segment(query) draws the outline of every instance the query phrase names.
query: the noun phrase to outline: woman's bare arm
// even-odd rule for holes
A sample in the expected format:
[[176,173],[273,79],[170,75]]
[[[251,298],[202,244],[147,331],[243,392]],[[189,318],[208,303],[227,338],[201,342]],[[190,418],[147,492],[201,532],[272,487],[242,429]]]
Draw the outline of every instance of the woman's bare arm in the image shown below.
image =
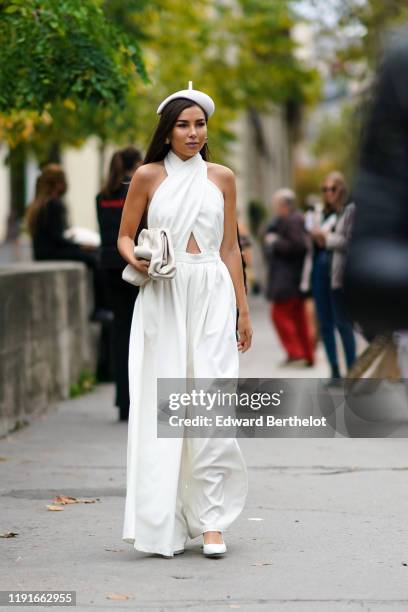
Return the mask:
[[241,255],[238,242],[237,235],[236,202],[236,193],[235,176],[231,170],[224,168],[222,180],[223,184],[224,204],[224,232],[223,239],[220,250],[220,255],[228,269],[234,286],[238,311],[239,311],[238,330],[240,337],[239,348],[243,353],[251,346],[252,331],[249,320],[249,311],[245,289]]
[[118,251],[124,259],[140,271],[146,271],[150,262],[134,258],[134,239],[147,205],[151,172],[147,166],[140,166],[133,175],[126,198],[122,214],[117,243]]

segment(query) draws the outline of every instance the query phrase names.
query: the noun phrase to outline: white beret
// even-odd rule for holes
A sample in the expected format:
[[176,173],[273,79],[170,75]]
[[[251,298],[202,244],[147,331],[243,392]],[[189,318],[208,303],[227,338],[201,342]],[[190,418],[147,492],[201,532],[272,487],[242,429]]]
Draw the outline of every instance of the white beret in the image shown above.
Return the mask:
[[215,106],[214,102],[211,97],[203,92],[196,90],[192,88],[192,83],[190,80],[189,84],[189,88],[185,90],[181,90],[170,95],[161,102],[157,110],[157,114],[161,114],[162,111],[167,104],[171,101],[175,99],[181,98],[185,98],[191,100],[196,103],[203,108],[209,118],[213,114],[215,110]]

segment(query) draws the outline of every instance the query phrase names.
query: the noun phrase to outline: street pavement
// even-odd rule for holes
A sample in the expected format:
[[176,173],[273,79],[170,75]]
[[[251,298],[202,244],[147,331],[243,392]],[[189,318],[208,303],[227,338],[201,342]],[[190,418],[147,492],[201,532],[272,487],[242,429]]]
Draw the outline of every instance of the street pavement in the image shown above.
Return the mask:
[[[200,537],[189,542],[185,554],[168,559],[139,552],[121,540],[125,490],[126,424],[117,422],[112,385],[101,385],[88,395],[60,403],[26,427],[0,440],[0,533],[17,532],[16,537],[0,538],[0,586],[2,590],[76,590],[77,609],[226,611],[231,609],[259,612],[303,612],[406,611],[408,607],[408,544],[406,520],[408,513],[408,445],[405,438],[239,439],[249,471],[249,494],[244,512],[224,535],[229,550],[223,559],[209,559],[202,557]],[[321,349],[314,369],[277,368],[284,357],[269,322],[266,307],[261,297],[250,301],[254,327],[253,347],[241,359],[241,377],[328,376],[328,372]],[[65,505],[62,511],[46,510],[57,494],[95,501]]]

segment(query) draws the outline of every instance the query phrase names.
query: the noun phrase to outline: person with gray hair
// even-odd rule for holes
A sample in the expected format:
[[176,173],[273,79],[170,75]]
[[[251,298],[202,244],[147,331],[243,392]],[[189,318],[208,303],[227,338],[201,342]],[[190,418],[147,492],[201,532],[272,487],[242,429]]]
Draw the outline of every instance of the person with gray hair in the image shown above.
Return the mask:
[[304,216],[296,207],[296,195],[291,189],[283,188],[275,192],[272,201],[272,207],[276,215],[267,228],[264,238],[264,252],[268,267],[268,278],[266,292],[267,299],[271,302],[270,315],[287,355],[287,363],[302,360],[309,366],[314,365],[314,357],[313,348],[307,322],[304,299],[300,289],[300,283],[303,264],[308,245],[308,237],[305,229]]
[[[343,175],[339,172],[330,172],[325,178],[322,185],[322,192],[325,206],[323,222],[319,228],[310,229],[310,233],[314,241],[313,260],[313,266],[311,278],[313,295],[315,300],[321,335],[330,367],[331,373],[329,384],[337,385],[341,381],[335,333],[336,327],[343,346],[347,368],[350,369],[356,359],[356,345],[352,325],[345,306],[342,287],[343,281],[343,273],[348,245],[352,229],[354,210],[354,203],[348,203],[348,189]],[[334,222],[329,221],[334,216]]]

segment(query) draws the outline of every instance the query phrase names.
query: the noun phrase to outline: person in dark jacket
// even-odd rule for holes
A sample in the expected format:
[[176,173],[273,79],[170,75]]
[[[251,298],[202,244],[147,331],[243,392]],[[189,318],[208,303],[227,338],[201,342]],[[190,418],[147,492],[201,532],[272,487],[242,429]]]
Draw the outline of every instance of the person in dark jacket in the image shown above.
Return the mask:
[[114,373],[116,389],[116,404],[119,409],[119,420],[124,421],[128,419],[129,413],[128,355],[129,347],[129,338],[134,305],[138,292],[138,288],[122,280],[122,272],[127,263],[122,258],[117,249],[117,240],[123,207],[131,178],[142,161],[141,152],[131,145],[114,153],[110,162],[109,175],[105,185],[96,198],[97,215],[101,237],[101,251],[100,264],[104,274],[105,291],[110,307],[114,313],[113,336]]
[[303,214],[295,208],[295,194],[290,189],[281,189],[276,192],[273,198],[273,204],[278,216],[269,224],[264,237],[264,250],[268,265],[267,299],[271,301],[271,317],[283,345],[287,353],[287,363],[304,359],[309,367],[314,363],[314,353],[306,317],[304,300],[300,288],[300,283],[304,260],[308,244],[308,238],[305,228]]
[[32,238],[34,258],[38,260],[63,260],[83,262],[92,272],[94,296],[94,308],[90,316],[92,321],[110,321],[111,313],[107,310],[98,261],[98,249],[91,245],[79,245],[64,236],[64,231],[68,229],[67,216],[67,210],[62,198],[67,190],[67,180],[63,168],[58,164],[51,163],[43,166],[41,173],[37,179],[35,196],[27,211],[27,226]]
[[360,148],[360,155],[353,192],[356,206],[354,222],[346,263],[344,283],[347,306],[354,320],[358,322],[368,337],[372,338],[379,333],[387,333],[408,328],[408,114],[408,24],[405,24],[390,40],[382,59]]

